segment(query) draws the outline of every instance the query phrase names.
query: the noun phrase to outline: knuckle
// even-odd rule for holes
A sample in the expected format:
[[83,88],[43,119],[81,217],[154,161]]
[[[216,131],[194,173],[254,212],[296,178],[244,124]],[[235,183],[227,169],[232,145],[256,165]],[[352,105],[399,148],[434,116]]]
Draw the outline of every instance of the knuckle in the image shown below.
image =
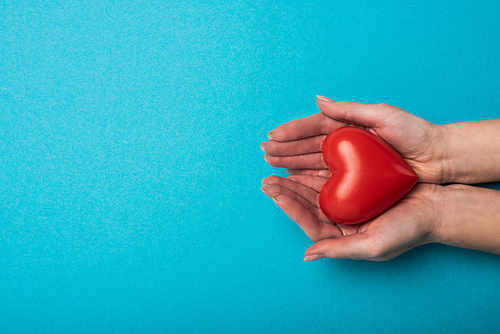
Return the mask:
[[271,165],[275,167],[279,167],[279,158],[275,156],[271,155],[268,154],[266,157],[267,162]]
[[270,194],[272,194],[279,191],[279,185],[275,184],[269,184],[266,189],[266,192]]
[[275,141],[280,139],[283,129],[286,128],[286,124],[283,124],[281,125],[272,131],[272,137],[271,141]]
[[393,109],[394,107],[395,106],[385,103],[381,103],[374,105],[374,108],[378,111],[387,111],[389,109]]
[[280,178],[278,176],[274,175],[267,177],[266,180],[268,184],[275,184],[279,183]]
[[345,111],[347,111],[351,110],[356,107],[358,103],[353,101],[340,101],[339,103],[338,101],[338,106]]
[[271,140],[270,140],[266,142],[265,143],[265,152],[269,154],[270,153],[274,153],[275,149],[275,141]]
[[338,259],[346,259],[351,258],[351,256],[345,252],[337,252],[334,254],[332,254],[332,257]]

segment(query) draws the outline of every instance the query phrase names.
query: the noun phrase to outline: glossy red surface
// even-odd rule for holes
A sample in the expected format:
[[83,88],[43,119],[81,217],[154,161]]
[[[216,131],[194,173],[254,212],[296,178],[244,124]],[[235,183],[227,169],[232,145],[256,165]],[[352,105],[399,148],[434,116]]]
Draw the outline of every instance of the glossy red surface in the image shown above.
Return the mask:
[[347,224],[355,224],[367,221],[377,216],[389,208],[410,190],[418,182],[418,177],[412,168],[392,147],[379,137],[365,130],[355,127],[344,127],[334,131],[327,136],[323,144],[323,157],[331,173],[330,179],[324,185],[320,193],[320,207],[327,217],[336,223]]

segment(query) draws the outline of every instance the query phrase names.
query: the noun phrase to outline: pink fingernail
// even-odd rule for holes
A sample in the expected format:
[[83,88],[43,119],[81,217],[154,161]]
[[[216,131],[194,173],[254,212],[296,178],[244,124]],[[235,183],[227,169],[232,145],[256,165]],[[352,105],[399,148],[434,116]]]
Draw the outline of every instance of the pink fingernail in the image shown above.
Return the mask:
[[334,101],[328,98],[323,96],[317,95],[316,97],[320,100],[324,101],[325,102],[330,102],[328,103],[334,102]]
[[322,258],[323,258],[322,254],[311,254],[313,255],[309,255],[305,256],[304,261],[305,262],[309,262],[318,260]]
[[276,202],[274,203],[278,203],[277,197],[280,195],[276,193],[272,195],[272,199]]

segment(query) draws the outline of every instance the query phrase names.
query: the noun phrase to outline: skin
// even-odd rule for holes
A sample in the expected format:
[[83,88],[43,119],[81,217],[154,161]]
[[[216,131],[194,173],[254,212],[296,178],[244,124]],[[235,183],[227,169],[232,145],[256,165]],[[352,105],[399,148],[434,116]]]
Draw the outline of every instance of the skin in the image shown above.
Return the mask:
[[451,185],[445,186],[422,183],[417,184],[410,192],[391,208],[372,220],[361,224],[353,225],[336,224],[328,219],[319,208],[319,192],[327,179],[319,176],[303,175],[292,175],[286,178],[271,176],[263,180],[262,190],[293,220],[297,223],[315,244],[306,251],[305,261],[314,261],[324,257],[360,259],[379,261],[391,259],[416,246],[436,242],[458,247],[474,249],[500,254],[500,191],[464,185]]
[[435,228],[433,215],[435,210],[433,202],[430,197],[436,190],[436,185],[420,184],[402,200],[390,209],[371,221],[355,225],[348,225],[336,224],[329,220],[321,211],[318,204],[320,190],[326,179],[318,176],[300,175],[295,175],[287,178],[272,176],[264,179],[263,190],[268,196],[273,197],[277,204],[291,219],[295,221],[315,244],[307,250],[305,260],[310,261],[319,259],[324,257],[381,260],[390,259],[414,247],[435,240],[432,232]]
[[383,104],[377,105],[372,105],[350,102],[336,102],[329,100],[318,99],[318,105],[322,112],[302,119],[293,120],[278,127],[269,134],[271,140],[263,144],[263,148],[266,152],[265,158],[272,166],[288,168],[292,174],[308,173],[328,177],[329,172],[322,158],[321,149],[323,141],[327,134],[341,127],[352,125],[361,127],[377,135],[386,141],[402,155],[418,174],[420,181],[432,183],[441,183],[445,180],[443,160],[443,150],[440,145],[442,134],[438,126],[411,114],[399,108]]
[[[305,261],[313,261],[324,257],[378,260],[390,259],[416,246],[433,242],[474,249],[500,254],[500,191],[457,184],[444,186],[440,183],[470,183],[495,181],[500,179],[500,120],[458,123],[446,125],[435,125],[394,106],[386,105],[370,105],[351,102],[336,102],[323,97],[317,97],[321,113],[283,124],[269,134],[270,140],[260,146],[266,152],[265,159],[273,166],[286,168],[291,175],[287,178],[272,176],[263,180],[262,190],[276,202],[278,206],[294,220],[315,243],[306,252]],[[322,142],[328,133],[342,126],[360,126],[381,137],[399,152],[416,171],[421,183],[391,208],[379,216],[365,223],[347,226],[333,223],[319,209],[319,192],[330,175],[321,155]]]
[[337,102],[324,97],[318,97],[317,102],[321,112],[305,118],[294,120],[279,126],[268,134],[271,140],[262,144],[261,148],[266,152],[265,159],[274,167],[285,167],[293,174],[310,174],[328,177],[329,172],[322,159],[321,152],[322,143],[327,134],[342,126],[359,126],[381,137],[402,155],[417,173],[421,182],[440,184],[451,183],[463,183],[468,184],[500,181],[500,119],[439,125],[431,123],[400,108],[385,104],[372,105],[346,101]]

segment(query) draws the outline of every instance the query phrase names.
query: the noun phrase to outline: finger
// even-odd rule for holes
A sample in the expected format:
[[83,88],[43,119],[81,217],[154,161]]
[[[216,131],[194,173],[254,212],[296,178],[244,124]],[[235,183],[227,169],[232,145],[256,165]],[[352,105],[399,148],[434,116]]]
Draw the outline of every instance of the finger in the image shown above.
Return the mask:
[[293,181],[276,176],[270,176],[264,180],[263,190],[267,195],[271,197],[275,194],[283,194],[295,199],[314,214],[318,219],[318,220],[327,224],[334,224],[322,211],[319,206],[319,193],[307,187]]
[[298,201],[286,195],[279,195],[275,197],[275,201],[280,208],[294,221],[299,225],[299,226],[311,240],[315,241],[325,237],[336,237],[342,234],[334,225],[322,224],[313,213],[306,208]]
[[287,156],[279,156],[269,155],[267,152],[264,157],[267,162],[271,165],[275,167],[282,167],[296,169],[326,169],[327,167],[324,161],[321,153],[315,153],[299,155]]
[[295,175],[308,175],[320,177],[325,178],[329,178],[330,176],[330,171],[327,169],[299,169],[287,168],[286,170],[288,174]]
[[274,140],[267,141],[261,145],[262,150],[266,152],[270,155],[279,156],[292,156],[305,154],[312,153],[318,153],[322,151],[322,146],[326,135],[321,135],[313,137],[292,141],[282,142],[278,142]]
[[281,142],[298,140],[300,139],[317,136],[323,134],[327,134],[336,129],[345,125],[329,117],[327,117],[322,113],[318,113],[311,116],[291,121],[281,125],[269,133],[269,138],[273,140]]
[[380,127],[387,117],[387,114],[390,109],[400,109],[398,108],[382,104],[374,105],[376,104],[366,104],[348,101],[335,101],[322,97],[318,97],[317,103],[321,111],[326,115],[337,121],[360,126],[374,128]]
[[317,207],[315,206],[306,199],[300,195],[294,192],[289,189],[279,185],[275,184],[264,184],[261,189],[270,197],[274,199],[274,195],[285,195],[292,198],[296,200],[300,203],[306,208],[310,211],[317,216],[319,212]]
[[301,184],[307,187],[312,189],[318,193],[320,192],[325,183],[326,183],[327,179],[322,177],[309,175],[302,175],[298,174],[300,175],[291,175],[286,178],[289,179],[293,181]]
[[377,257],[374,250],[370,248],[372,243],[370,239],[370,235],[362,233],[360,234],[353,234],[337,238],[320,240],[310,247],[306,252],[304,261],[314,261],[324,257],[342,259],[346,258],[355,259],[373,259]]
[[267,178],[263,182],[269,186],[278,185],[288,189],[294,192],[304,198],[313,205],[317,208],[319,208],[319,193],[309,187],[305,186],[290,179],[277,176],[271,176]]

